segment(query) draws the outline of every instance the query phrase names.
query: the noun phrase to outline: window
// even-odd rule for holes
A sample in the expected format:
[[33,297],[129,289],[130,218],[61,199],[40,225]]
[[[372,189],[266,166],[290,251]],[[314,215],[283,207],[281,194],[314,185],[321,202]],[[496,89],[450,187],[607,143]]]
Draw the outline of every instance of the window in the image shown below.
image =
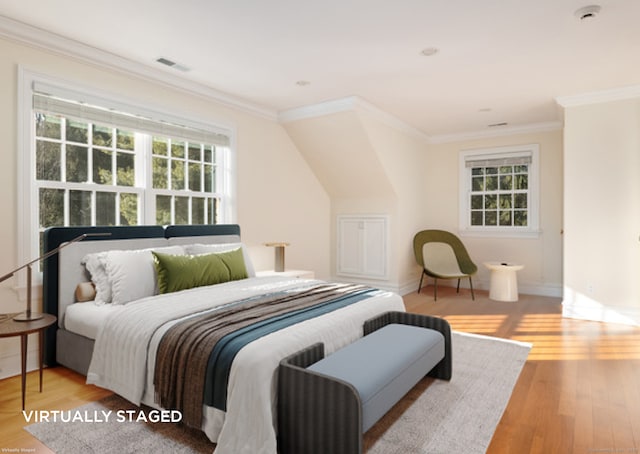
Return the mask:
[[525,146],[463,151],[460,155],[460,230],[462,234],[496,235],[505,236],[533,236],[538,234],[538,145],[527,145]]
[[32,176],[36,191],[38,228],[40,232],[51,226],[112,225],[136,225],[141,223],[141,199],[143,195],[142,185],[136,185],[136,134],[131,132],[34,110],[33,117],[35,129],[35,175]]
[[40,255],[43,231],[50,226],[169,224],[209,224],[233,222],[231,158],[231,131],[202,124],[68,88],[26,74],[23,78],[22,140],[28,153],[21,157],[20,173],[22,193],[20,199],[30,201],[21,207],[21,257],[28,260]]

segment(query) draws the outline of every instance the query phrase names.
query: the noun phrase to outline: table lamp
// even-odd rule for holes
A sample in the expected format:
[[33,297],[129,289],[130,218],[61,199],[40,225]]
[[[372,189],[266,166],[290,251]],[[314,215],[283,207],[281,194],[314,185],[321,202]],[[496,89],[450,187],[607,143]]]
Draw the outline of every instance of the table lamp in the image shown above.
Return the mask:
[[275,247],[275,256],[274,271],[279,272],[285,272],[285,264],[284,255],[285,247],[290,245],[289,243],[283,242],[271,242],[269,243],[265,243],[265,246],[270,247]]

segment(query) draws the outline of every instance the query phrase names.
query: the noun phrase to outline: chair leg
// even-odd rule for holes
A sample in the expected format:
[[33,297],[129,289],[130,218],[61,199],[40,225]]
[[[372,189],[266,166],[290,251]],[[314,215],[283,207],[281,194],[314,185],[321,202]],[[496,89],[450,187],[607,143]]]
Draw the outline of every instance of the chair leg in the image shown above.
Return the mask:
[[472,298],[472,300],[475,300],[473,287],[472,280],[471,276],[469,276],[470,286]]
[[457,293],[459,293],[460,285],[460,279],[458,279],[457,282]]
[[434,301],[437,301],[437,278],[434,278]]
[[421,275],[420,281],[417,293],[421,293],[420,292],[422,285],[423,280],[425,273],[423,268],[423,271]]

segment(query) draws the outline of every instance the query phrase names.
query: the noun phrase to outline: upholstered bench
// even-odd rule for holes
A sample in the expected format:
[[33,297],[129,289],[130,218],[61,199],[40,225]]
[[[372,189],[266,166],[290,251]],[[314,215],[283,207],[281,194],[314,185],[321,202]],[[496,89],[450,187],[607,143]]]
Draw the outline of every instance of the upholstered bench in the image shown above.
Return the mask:
[[451,344],[450,327],[446,321],[439,318],[401,312],[388,312],[366,322],[364,326],[364,337],[324,358],[324,344],[315,344],[286,358],[280,363],[278,382],[278,441],[280,453],[331,454],[352,454],[362,452],[362,435],[370,428],[418,382],[426,375],[447,380],[451,379]]

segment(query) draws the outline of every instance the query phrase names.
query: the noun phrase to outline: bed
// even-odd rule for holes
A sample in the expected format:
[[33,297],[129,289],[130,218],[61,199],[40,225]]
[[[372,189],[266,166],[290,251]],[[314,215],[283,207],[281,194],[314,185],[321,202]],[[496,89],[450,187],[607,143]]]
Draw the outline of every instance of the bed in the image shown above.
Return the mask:
[[[48,365],[60,364],[86,375],[88,382],[111,390],[137,405],[143,404],[156,408],[174,408],[175,394],[164,394],[179,386],[178,398],[184,405],[185,421],[200,428],[216,445],[216,453],[277,453],[276,372],[280,360],[316,342],[323,342],[328,354],[362,337],[364,322],[385,311],[405,311],[401,297],[393,293],[356,285],[276,276],[256,277],[237,225],[196,226],[71,227],[47,229],[44,237],[45,253],[85,233],[101,233],[109,236],[93,236],[66,246],[44,263],[44,311],[58,316],[58,326],[46,334],[45,357]],[[223,261],[229,274],[218,283],[208,285],[212,272],[207,271],[212,260]],[[187,338],[195,338],[189,353],[174,359]],[[207,349],[203,349],[200,332],[216,332]],[[106,264],[108,279],[95,269]]]

